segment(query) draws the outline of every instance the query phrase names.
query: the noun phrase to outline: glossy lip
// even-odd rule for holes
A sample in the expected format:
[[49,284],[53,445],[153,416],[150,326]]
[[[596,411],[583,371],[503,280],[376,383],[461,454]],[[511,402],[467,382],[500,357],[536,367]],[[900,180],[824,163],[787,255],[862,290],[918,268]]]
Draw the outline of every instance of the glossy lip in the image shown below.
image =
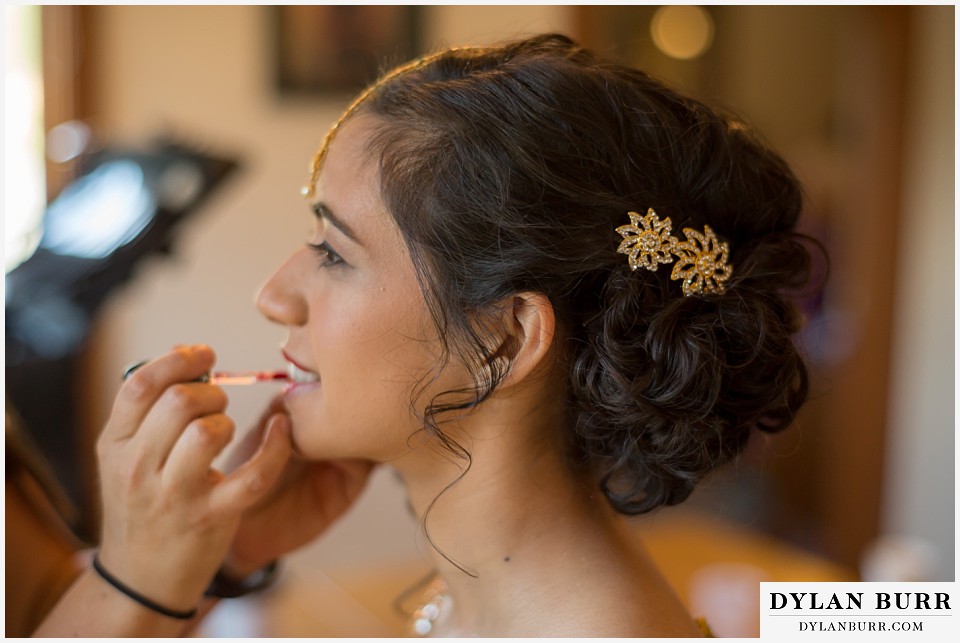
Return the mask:
[[[284,393],[289,394],[295,391],[299,391],[319,386],[320,380],[309,382],[301,382],[289,381],[284,388]],[[281,353],[285,360],[299,369],[306,372],[317,374],[319,379],[319,374],[312,370],[304,366],[290,356],[285,350],[281,350]]]

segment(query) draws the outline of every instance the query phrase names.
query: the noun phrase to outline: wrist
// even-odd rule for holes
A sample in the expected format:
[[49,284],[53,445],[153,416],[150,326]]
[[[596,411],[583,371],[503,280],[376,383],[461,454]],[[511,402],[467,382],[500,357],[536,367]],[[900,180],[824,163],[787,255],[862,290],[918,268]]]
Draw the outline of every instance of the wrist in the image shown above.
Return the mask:
[[78,579],[68,590],[32,636],[48,638],[58,638],[82,636],[91,638],[112,637],[175,637],[182,631],[187,621],[172,619],[149,609],[112,588],[93,568],[89,567],[83,571]]
[[160,602],[154,597],[144,594],[139,588],[135,588],[119,578],[103,566],[97,554],[92,559],[92,568],[100,579],[126,598],[144,608],[162,616],[178,620],[190,620],[195,616],[197,611],[195,605],[186,607],[168,602]]

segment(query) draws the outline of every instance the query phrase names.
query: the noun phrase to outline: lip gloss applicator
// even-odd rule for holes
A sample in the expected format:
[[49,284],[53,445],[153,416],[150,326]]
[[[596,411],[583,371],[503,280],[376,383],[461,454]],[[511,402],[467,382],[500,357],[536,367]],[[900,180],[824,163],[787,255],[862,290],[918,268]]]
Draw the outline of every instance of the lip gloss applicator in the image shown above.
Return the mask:
[[[287,370],[247,371],[236,372],[224,371],[215,371],[204,375],[193,381],[224,386],[243,386],[266,382],[290,382],[299,383],[315,381],[317,377],[313,374],[305,372],[290,364]],[[126,369],[123,374],[123,380],[127,379],[132,373],[149,361],[145,360],[133,364]]]
[[252,371],[248,372],[213,372],[198,379],[202,382],[219,385],[230,385],[241,386],[254,384],[262,382],[286,382],[292,379],[287,371]]

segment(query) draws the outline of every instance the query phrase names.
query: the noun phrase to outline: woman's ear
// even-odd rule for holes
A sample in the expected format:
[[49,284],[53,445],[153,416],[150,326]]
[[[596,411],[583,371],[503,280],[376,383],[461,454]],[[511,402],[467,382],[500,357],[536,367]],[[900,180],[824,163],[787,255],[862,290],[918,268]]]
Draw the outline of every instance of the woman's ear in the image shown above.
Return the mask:
[[507,369],[497,388],[503,390],[515,386],[529,377],[545,360],[554,341],[556,326],[553,306],[544,294],[533,292],[522,292],[514,295],[504,303],[501,317],[503,337],[503,342],[497,351],[492,355],[492,360],[503,359],[507,362]]

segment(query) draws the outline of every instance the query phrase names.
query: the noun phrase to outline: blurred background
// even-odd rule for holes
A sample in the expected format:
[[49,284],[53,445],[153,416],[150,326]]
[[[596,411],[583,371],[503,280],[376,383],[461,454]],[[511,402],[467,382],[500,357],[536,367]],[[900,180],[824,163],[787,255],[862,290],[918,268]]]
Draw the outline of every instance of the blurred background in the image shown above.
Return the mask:
[[[687,504],[636,521],[650,548],[693,611],[713,614],[718,634],[751,635],[750,589],[760,580],[954,580],[954,6],[751,7],[563,6],[305,6],[22,6],[5,8],[5,128],[6,400],[79,509],[72,526],[83,538],[95,540],[97,517],[93,446],[128,363],[164,352],[175,343],[207,342],[217,350],[221,369],[279,368],[283,330],[266,322],[252,306],[257,287],[307,235],[313,218],[299,193],[310,159],[331,123],[381,66],[447,45],[482,44],[544,31],[561,31],[716,106],[737,112],[786,157],[805,185],[808,199],[802,229],[821,240],[832,257],[826,288],[803,303],[809,322],[801,338],[813,374],[813,397],[794,428],[781,435],[758,439],[738,462],[715,475]],[[390,602],[426,568],[416,526],[405,510],[402,490],[388,470],[382,470],[361,502],[330,534],[288,561],[286,580],[261,603],[246,598],[217,609],[204,634],[381,635],[394,630]],[[251,388],[231,390],[231,412],[241,427],[251,424],[272,391]],[[710,587],[744,586],[746,608],[725,610]],[[316,605],[336,606],[335,615],[317,613]],[[739,623],[721,615],[746,613]]]

